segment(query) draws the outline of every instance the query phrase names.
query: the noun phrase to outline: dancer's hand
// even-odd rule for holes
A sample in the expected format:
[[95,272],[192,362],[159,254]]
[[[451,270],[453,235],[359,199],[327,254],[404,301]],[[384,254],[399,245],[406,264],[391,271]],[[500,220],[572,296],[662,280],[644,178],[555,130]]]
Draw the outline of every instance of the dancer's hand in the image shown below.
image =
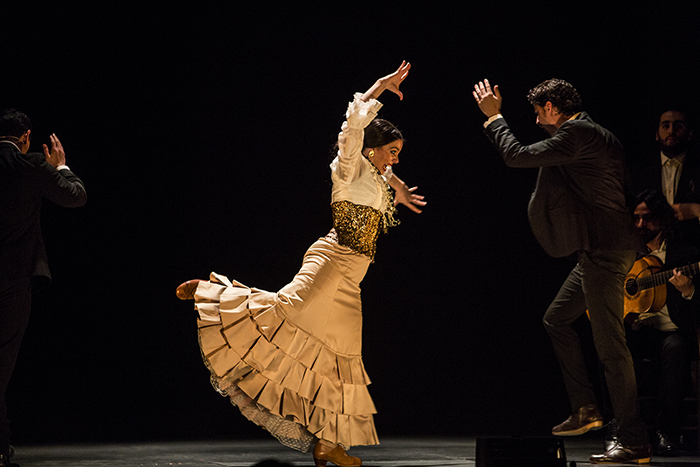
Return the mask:
[[399,86],[408,75],[411,66],[412,65],[404,60],[397,70],[393,73],[378,79],[375,83],[369,90],[365,92],[361,98],[364,102],[370,99],[376,99],[381,95],[384,90],[388,90],[398,95],[401,101],[403,98],[403,93],[399,90]]
[[489,118],[500,113],[502,100],[498,86],[494,86],[493,91],[492,90],[489,82],[486,78],[483,82],[480,82],[474,86],[475,89],[472,93],[481,111]]
[[416,187],[409,188],[406,184],[394,174],[393,174],[390,180],[390,184],[395,191],[394,200],[394,205],[403,204],[416,213],[421,213],[422,211],[419,207],[423,207],[428,203],[424,200],[424,196],[413,193],[418,188]]

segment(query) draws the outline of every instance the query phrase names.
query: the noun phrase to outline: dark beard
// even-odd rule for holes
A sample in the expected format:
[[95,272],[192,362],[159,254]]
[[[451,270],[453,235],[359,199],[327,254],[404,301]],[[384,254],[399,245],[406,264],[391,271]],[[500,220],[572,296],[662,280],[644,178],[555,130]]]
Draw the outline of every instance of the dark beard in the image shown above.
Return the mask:
[[549,134],[550,138],[557,130],[557,127],[553,125],[549,125],[539,124],[540,127]]
[[653,231],[647,228],[639,228],[637,230],[641,236],[645,244],[649,243],[652,240],[659,234],[659,231]]
[[686,152],[689,146],[689,142],[686,138],[682,140],[680,140],[673,144],[667,145],[662,142],[660,145],[661,146],[661,150],[667,157],[672,158],[677,156]]

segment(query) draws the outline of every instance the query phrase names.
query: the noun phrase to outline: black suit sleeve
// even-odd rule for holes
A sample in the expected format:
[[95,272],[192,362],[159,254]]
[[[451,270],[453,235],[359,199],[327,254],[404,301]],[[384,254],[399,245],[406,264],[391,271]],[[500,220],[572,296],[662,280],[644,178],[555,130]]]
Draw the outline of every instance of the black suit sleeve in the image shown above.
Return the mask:
[[46,161],[41,161],[40,173],[42,178],[40,185],[43,190],[42,194],[45,198],[58,205],[64,207],[80,207],[86,204],[86,191],[83,182],[71,171],[65,168],[59,171]]
[[503,118],[499,118],[493,122],[485,129],[485,133],[500,153],[505,163],[510,167],[529,168],[564,165],[576,161],[580,153],[579,149],[580,133],[586,130],[581,125],[573,122],[565,122],[552,137],[530,145],[523,145],[516,138]]

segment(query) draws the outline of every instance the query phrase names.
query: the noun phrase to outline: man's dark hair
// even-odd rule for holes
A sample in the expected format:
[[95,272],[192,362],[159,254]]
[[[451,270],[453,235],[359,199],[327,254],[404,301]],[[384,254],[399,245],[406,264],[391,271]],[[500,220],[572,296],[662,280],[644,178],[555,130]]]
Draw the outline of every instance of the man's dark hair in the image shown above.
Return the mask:
[[376,118],[364,129],[364,137],[363,148],[374,148],[383,146],[397,140],[405,141],[399,129],[388,121],[380,118]]
[[15,109],[6,109],[0,112],[0,138],[9,136],[18,138],[22,136],[27,130],[31,130],[31,122],[27,115]]
[[649,189],[641,192],[636,196],[634,201],[631,205],[632,213],[642,202],[646,204],[652,218],[659,226],[661,230],[663,239],[676,239],[680,235],[677,221],[674,210],[660,190],[656,189]]
[[550,79],[541,83],[529,91],[527,97],[530,104],[543,107],[548,101],[563,114],[567,116],[574,115],[582,110],[582,100],[577,90],[569,83],[563,80],[557,79]]

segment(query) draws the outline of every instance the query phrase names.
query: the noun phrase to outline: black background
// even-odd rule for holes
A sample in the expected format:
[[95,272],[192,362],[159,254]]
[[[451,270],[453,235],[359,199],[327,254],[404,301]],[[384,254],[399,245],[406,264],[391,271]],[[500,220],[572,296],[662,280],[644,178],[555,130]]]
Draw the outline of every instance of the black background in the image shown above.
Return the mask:
[[213,270],[255,287],[276,291],[292,278],[307,247],[330,228],[328,157],[349,100],[406,59],[414,66],[402,88],[405,100],[385,93],[381,115],[397,124],[408,139],[396,172],[430,201],[421,216],[400,208],[401,225],[380,239],[378,254],[363,283],[365,365],[373,381],[371,392],[379,411],[375,421],[380,435],[543,435],[568,415],[568,402],[541,316],[573,264],[544,254],[528,228],[526,208],[537,170],[507,169],[482,134],[483,118],[470,93],[474,83],[486,77],[501,87],[506,118],[524,143],[543,138],[525,96],[530,88],[549,77],[565,78],[578,88],[593,119],[618,135],[632,163],[656,149],[653,132],[659,113],[670,101],[697,110],[700,42],[697,12],[686,1],[631,7],[583,2],[459,2],[404,6],[386,2],[338,7],[238,2],[147,3],[93,2],[84,6],[56,2],[40,7],[2,7],[0,107],[17,107],[33,118],[33,151],[55,131],[66,149],[68,166],[86,182],[89,204],[73,211],[44,204],[43,225],[54,282],[38,295],[8,397],[15,443],[266,437],[212,390],[199,354],[192,305],[175,299],[174,288],[185,279],[206,277]]

